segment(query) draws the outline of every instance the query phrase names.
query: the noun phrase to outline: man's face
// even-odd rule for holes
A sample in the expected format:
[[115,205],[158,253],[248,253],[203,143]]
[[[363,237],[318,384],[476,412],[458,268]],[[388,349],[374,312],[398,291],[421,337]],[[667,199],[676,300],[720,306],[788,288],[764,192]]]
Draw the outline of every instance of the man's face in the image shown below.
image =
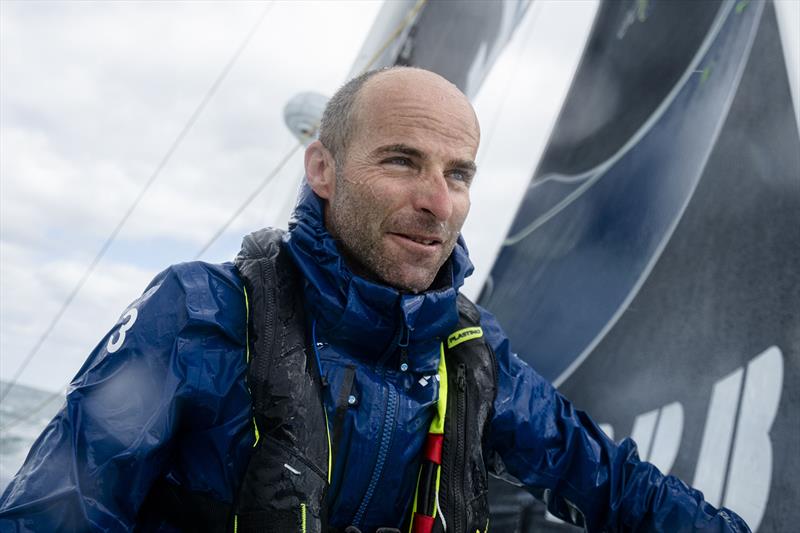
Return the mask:
[[326,222],[328,229],[337,239],[349,265],[357,274],[383,282],[402,290],[420,292],[429,288],[441,267],[451,254],[470,207],[469,187],[475,171],[474,159],[479,141],[477,122],[466,98],[454,87],[431,73],[413,71],[378,75],[366,84],[359,95],[356,128],[342,162],[337,166],[335,187],[327,205]]

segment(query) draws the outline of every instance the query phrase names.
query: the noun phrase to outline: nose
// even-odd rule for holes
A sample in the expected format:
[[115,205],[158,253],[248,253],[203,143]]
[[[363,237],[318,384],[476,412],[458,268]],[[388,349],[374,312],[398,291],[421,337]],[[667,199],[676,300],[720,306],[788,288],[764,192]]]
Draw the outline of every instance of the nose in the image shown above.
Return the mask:
[[430,213],[439,221],[445,221],[449,219],[453,211],[453,200],[451,194],[452,193],[446,179],[441,171],[429,171],[423,180],[417,185],[415,208]]

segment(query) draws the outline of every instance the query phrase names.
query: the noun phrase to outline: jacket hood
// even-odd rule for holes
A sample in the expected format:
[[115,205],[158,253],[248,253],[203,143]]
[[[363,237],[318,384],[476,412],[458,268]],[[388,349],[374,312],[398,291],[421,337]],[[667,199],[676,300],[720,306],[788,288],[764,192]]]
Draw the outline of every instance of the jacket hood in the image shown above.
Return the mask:
[[338,344],[343,344],[368,357],[377,360],[392,353],[397,345],[408,343],[409,369],[419,372],[435,372],[439,361],[439,345],[454,329],[459,319],[456,302],[458,290],[473,269],[463,237],[459,236],[456,246],[437,277],[446,280],[438,288],[417,294],[405,293],[389,286],[368,280],[353,273],[348,267],[339,252],[335,241],[325,227],[323,219],[323,202],[304,182],[284,240],[291,255],[304,275],[304,296],[307,310],[323,337]]

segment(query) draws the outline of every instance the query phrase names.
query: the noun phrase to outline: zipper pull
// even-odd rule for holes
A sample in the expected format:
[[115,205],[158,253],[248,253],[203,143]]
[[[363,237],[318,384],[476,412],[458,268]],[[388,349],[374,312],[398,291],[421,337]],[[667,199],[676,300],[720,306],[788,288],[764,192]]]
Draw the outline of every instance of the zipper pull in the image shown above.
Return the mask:
[[458,366],[457,377],[457,383],[459,391],[464,391],[466,387],[466,376],[465,365],[461,364]]
[[408,327],[404,325],[403,330],[400,341],[397,343],[400,348],[400,370],[404,372],[408,371],[409,367],[408,360],[408,350],[407,350],[410,338],[410,332]]

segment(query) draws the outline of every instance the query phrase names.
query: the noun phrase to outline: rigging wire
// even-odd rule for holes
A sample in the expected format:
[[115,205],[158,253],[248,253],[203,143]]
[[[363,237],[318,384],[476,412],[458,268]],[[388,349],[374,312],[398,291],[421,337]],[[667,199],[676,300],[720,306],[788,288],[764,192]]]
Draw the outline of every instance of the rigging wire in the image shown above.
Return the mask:
[[[224,233],[235,220],[257,197],[261,193],[268,183],[272,181],[288,162],[294,153],[304,145],[298,143],[290,150],[273,170],[250,194],[228,219],[203,246],[194,257],[195,260],[199,259]],[[414,6],[395,29],[387,38],[356,76],[360,75],[371,69],[374,64],[387,49],[413,21],[422,7],[426,4],[427,0],[418,0]],[[317,121],[310,136],[315,136],[320,125]]]
[[26,413],[23,415],[16,417],[11,417],[11,421],[0,427],[0,430],[5,431],[16,425],[33,417],[33,415],[41,411],[44,407],[63,395],[69,383],[67,385],[62,387],[56,392],[47,395],[41,402],[37,404]]
[[[283,168],[297,151],[302,147],[302,143],[297,143],[280,161],[277,165],[248,196],[245,200],[195,255],[195,260],[203,255],[210,247],[228,228],[239,215],[250,205]],[[361,70],[358,75],[365,73],[372,68],[374,64],[385,51],[415,19],[418,13],[428,0],[418,0],[414,6]],[[57,397],[61,396],[69,385],[69,381],[57,391],[51,394],[24,415],[14,418],[6,424],[0,427],[4,431],[32,417]],[[244,48],[262,21],[272,3],[270,3],[259,18],[251,31],[223,72],[212,87],[214,91],[235,60]],[[57,322],[66,307],[64,305],[60,314],[54,319],[49,328],[28,356],[27,360],[23,364],[23,370]],[[15,383],[21,373],[19,369],[14,378],[5,389],[0,397],[1,402]],[[80,288],[79,286],[71,295],[72,299]],[[157,171],[166,163],[166,156]],[[137,198],[135,204],[139,201],[143,195],[144,191]],[[190,120],[196,119],[197,110]],[[80,286],[87,281],[82,278]],[[177,146],[174,142],[171,152]],[[200,105],[205,106],[206,98]],[[118,232],[122,224],[114,231]],[[94,269],[95,262],[89,268]],[[126,217],[133,211],[132,207]],[[316,124],[315,132],[320,125]],[[86,271],[91,274],[91,269]]]
[[263,10],[244,39],[210,87],[204,96],[147,181],[101,247],[77,283],[64,301],[55,315],[21,363],[11,380],[0,394],[0,403],[5,399],[33,358],[50,335],[87,281],[149,189],[159,176],[183,140],[192,128],[200,115],[217,91],[237,60],[251,40],[273,4],[271,1]]
[[250,194],[245,200],[233,213],[227,220],[203,246],[194,257],[195,260],[199,259],[208,249],[228,228],[235,220],[255,199],[283,168],[291,158],[303,145],[298,143],[284,156],[278,164]]

